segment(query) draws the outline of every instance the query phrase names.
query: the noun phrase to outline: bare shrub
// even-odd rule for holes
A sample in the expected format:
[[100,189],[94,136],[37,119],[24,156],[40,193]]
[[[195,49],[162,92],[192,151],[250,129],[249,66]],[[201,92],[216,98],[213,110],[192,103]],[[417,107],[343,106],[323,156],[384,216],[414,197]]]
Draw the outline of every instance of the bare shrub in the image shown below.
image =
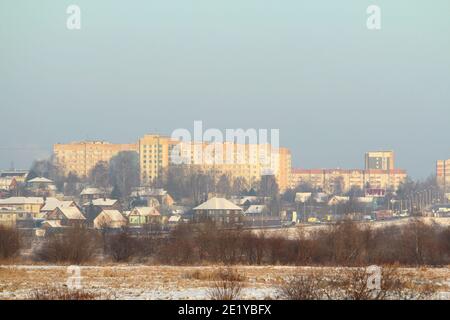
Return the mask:
[[381,269],[380,287],[376,288],[369,285],[372,273],[365,268],[356,268],[338,269],[332,274],[327,274],[324,272],[316,272],[308,276],[294,276],[287,279],[278,289],[280,298],[290,300],[318,300],[322,299],[341,300],[386,300],[390,299],[397,300],[424,299],[430,298],[437,290],[436,286],[429,283],[417,283],[412,279],[403,273],[395,266],[388,266]]
[[185,274],[185,278],[191,279],[207,281],[220,281],[225,280],[230,281],[243,282],[246,280],[246,276],[237,272],[237,270],[229,268],[221,268],[217,270],[196,270],[192,272]]
[[409,264],[422,265],[428,264],[431,265],[435,265],[440,263],[444,254],[441,250],[439,235],[439,227],[433,224],[428,225],[420,221],[413,221],[403,228],[401,234],[401,238],[397,246],[401,251],[399,253],[402,261]]
[[224,270],[220,270],[216,275],[219,279],[214,283],[213,287],[208,290],[208,295],[211,300],[237,300],[241,298],[243,286],[242,280],[246,277],[242,278],[237,271],[233,269],[228,268]]
[[13,257],[19,252],[21,246],[19,233],[17,229],[10,228],[0,225],[0,259],[5,259]]
[[50,262],[66,262],[74,264],[81,264],[92,259],[98,247],[99,242],[96,236],[96,234],[84,227],[78,226],[66,230],[63,234],[53,234],[43,243],[42,247],[38,250],[37,255],[38,259]]
[[162,245],[158,253],[158,257],[160,261],[164,263],[179,264],[192,264],[198,261],[198,247],[196,244],[194,237],[194,228],[190,225],[186,224],[181,224],[176,228],[172,231],[169,237],[166,242]]
[[436,291],[436,287],[429,284],[419,284],[409,277],[404,274],[395,266],[387,266],[381,269],[381,280],[379,290],[369,288],[368,284],[370,275],[365,268],[358,268],[346,269],[340,278],[335,277],[333,282],[334,292],[337,299],[356,300],[382,300],[393,299],[397,300],[424,299],[431,297]]
[[70,289],[66,287],[60,286],[46,286],[46,287],[32,291],[32,293],[28,295],[28,299],[33,300],[110,300],[114,297],[111,295],[104,295],[80,289]]
[[324,286],[326,285],[322,277],[317,275],[303,276],[298,275],[289,277],[283,284],[279,286],[278,291],[281,299],[292,300],[319,300],[324,298],[325,292]]
[[122,262],[127,261],[131,258],[136,254],[138,250],[139,242],[125,231],[122,231],[120,234],[108,236],[106,239],[107,243],[107,252],[110,254],[114,261],[118,262]]
[[210,223],[181,225],[173,230],[169,236],[153,246],[152,252],[160,262],[174,264],[200,264],[209,263],[230,265],[239,264],[262,264],[342,266],[357,267],[376,264],[383,265],[398,264],[411,266],[424,265],[441,266],[450,264],[450,230],[435,225],[414,221],[406,225],[372,229],[366,225],[350,221],[343,221],[331,226],[306,233],[299,229],[297,237],[293,239],[278,235],[258,234],[252,231],[232,230],[224,230]]

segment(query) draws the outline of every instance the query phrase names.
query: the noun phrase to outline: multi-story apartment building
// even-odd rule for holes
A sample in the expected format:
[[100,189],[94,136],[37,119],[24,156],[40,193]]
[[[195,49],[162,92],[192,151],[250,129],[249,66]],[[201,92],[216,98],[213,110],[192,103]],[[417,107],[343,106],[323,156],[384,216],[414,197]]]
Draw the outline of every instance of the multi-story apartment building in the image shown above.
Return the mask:
[[74,142],[66,144],[55,144],[53,148],[53,153],[56,164],[60,166],[66,175],[72,172],[76,174],[80,177],[87,177],[90,171],[98,162],[103,161],[109,162],[113,156],[117,155],[120,151],[134,151],[138,152],[138,144],[117,144],[101,141],[84,141],[82,142]]
[[450,191],[450,159],[446,160],[438,160],[436,166],[436,177],[438,185],[443,189],[445,193],[449,193]]
[[165,136],[161,136],[157,134],[149,134],[139,139],[139,157],[140,177],[141,185],[148,185],[162,174],[163,169],[169,166],[170,160],[170,156],[173,146],[176,145],[176,141],[174,141],[170,138]]
[[210,172],[218,175],[227,174],[233,177],[243,177],[251,184],[259,180],[262,174],[274,174],[281,190],[285,190],[289,186],[291,167],[291,152],[286,148],[273,149],[269,144],[239,144],[227,142],[214,144],[203,142],[183,142],[172,140],[171,138],[158,135],[145,135],[139,142],[141,184],[145,185],[150,183],[160,176],[162,170],[170,165],[183,164],[203,172]]
[[[269,144],[260,145],[236,144],[227,142],[220,144],[223,151],[219,159],[219,153],[215,152],[216,148],[209,143],[185,142],[176,141],[168,137],[155,134],[148,134],[139,139],[138,144],[114,144],[106,142],[75,142],[67,144],[54,144],[54,160],[63,170],[66,175],[72,172],[81,177],[87,177],[91,169],[100,161],[109,162],[112,157],[122,151],[135,151],[139,153],[140,180],[142,185],[149,185],[162,174],[163,169],[176,162],[171,156],[175,146],[179,146],[184,163],[198,170],[212,172],[219,174],[228,174],[233,177],[243,177],[250,183],[258,181],[263,174],[274,174],[281,190],[286,189],[289,185],[291,169],[291,157],[290,150],[286,148],[273,149]],[[213,155],[214,160],[209,159],[207,155]],[[208,152],[213,148],[213,152]]]
[[394,152],[392,151],[370,151],[365,154],[365,169],[368,170],[393,170],[394,168]]
[[345,192],[349,191],[353,187],[363,189],[369,186],[374,189],[393,190],[397,190],[401,184],[407,178],[407,174],[405,170],[398,169],[388,170],[370,170],[352,169],[348,170],[344,169],[293,169],[291,179],[291,189],[301,184],[307,184],[316,189],[320,189],[326,192],[335,192],[338,190]]
[[349,191],[353,187],[363,189],[369,186],[373,189],[378,189],[389,190],[387,189],[397,190],[400,185],[407,178],[407,174],[405,170],[395,169],[394,162],[394,151],[375,151],[365,153],[365,170],[357,169],[312,169],[308,170],[302,169],[293,169],[291,176],[290,188],[294,188],[303,183],[311,185],[314,189],[321,189],[327,192],[335,192],[339,190],[343,192]]

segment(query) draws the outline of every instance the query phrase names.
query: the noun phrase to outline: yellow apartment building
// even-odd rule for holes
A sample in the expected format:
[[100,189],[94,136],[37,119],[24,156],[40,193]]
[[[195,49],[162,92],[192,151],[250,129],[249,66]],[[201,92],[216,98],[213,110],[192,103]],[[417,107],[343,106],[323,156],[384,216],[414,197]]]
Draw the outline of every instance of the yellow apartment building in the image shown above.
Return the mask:
[[170,160],[170,156],[172,149],[177,143],[169,137],[156,134],[149,134],[139,139],[138,149],[139,153],[139,161],[141,185],[148,185],[162,174],[163,169],[169,166]]
[[[223,152],[216,152],[216,146],[209,143],[182,142],[173,140],[169,137],[156,134],[148,134],[140,138],[138,144],[114,144],[100,141],[84,142],[75,142],[67,144],[54,144],[54,160],[63,170],[66,175],[71,172],[75,173],[80,177],[87,177],[91,169],[100,161],[109,162],[112,157],[122,151],[135,151],[139,153],[140,180],[142,185],[149,185],[162,174],[163,169],[174,163],[171,156],[175,146],[180,146],[180,154],[185,162],[195,169],[214,172],[218,174],[228,174],[234,177],[244,177],[248,183],[256,183],[263,174],[274,174],[281,190],[285,190],[289,186],[291,167],[291,154],[289,149],[285,148],[274,149],[268,144],[238,144],[226,142],[219,144]],[[213,159],[209,159],[208,155],[212,155]]]
[[395,157],[393,151],[370,151],[365,154],[365,170],[393,170],[395,167]]
[[289,186],[291,167],[291,152],[286,148],[273,149],[269,144],[239,144],[227,142],[214,144],[201,142],[182,142],[173,140],[168,137],[153,134],[145,136],[139,140],[140,168],[141,185],[149,184],[161,174],[163,169],[174,164],[184,164],[200,171],[209,172],[219,175],[228,174],[234,178],[243,176],[250,185],[260,180],[262,174],[274,174],[281,190],[285,190]]
[[445,193],[450,192],[450,159],[446,160],[438,160],[436,164],[436,177],[438,185],[443,189]]
[[84,141],[82,142],[74,142],[66,144],[55,144],[53,148],[54,161],[61,167],[67,176],[71,171],[81,177],[87,177],[90,171],[98,162],[103,161],[109,162],[112,157],[123,151],[139,151],[138,144],[115,144],[103,141]]
[[352,187],[356,187],[362,189],[369,185],[370,188],[387,190],[388,189],[397,190],[401,184],[407,177],[406,171],[401,169],[385,170],[376,169],[372,170],[365,170],[355,169],[351,170],[339,169],[293,169],[292,171],[290,187],[293,188],[301,184],[308,184],[317,189],[322,189],[323,191],[333,193],[339,188],[344,192],[349,191]]

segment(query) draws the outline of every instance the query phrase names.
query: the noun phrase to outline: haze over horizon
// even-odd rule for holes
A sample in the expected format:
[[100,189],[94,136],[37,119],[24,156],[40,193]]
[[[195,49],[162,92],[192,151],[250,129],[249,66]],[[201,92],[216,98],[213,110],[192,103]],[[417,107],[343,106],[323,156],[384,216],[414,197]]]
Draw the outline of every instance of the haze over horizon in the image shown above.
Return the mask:
[[[430,4],[422,1],[350,0],[343,4],[333,0],[299,1],[249,0],[244,2],[199,0],[195,1],[90,1],[84,0],[35,2],[20,0],[3,0],[0,5],[0,169],[8,169],[13,161],[16,168],[28,168],[34,159],[49,156],[54,143],[84,140],[105,140],[117,143],[133,142],[146,133],[154,132],[169,134],[178,127],[193,131],[194,120],[202,120],[205,128],[280,129],[280,144],[291,149],[294,168],[363,168],[365,151],[384,149],[395,151],[397,168],[406,169],[413,178],[424,178],[435,172],[435,160],[450,158],[450,18],[450,1],[437,0]],[[366,27],[366,8],[372,4],[380,5],[382,15],[382,30],[370,32]],[[81,30],[71,31],[66,28],[66,7],[76,3],[81,9]]]

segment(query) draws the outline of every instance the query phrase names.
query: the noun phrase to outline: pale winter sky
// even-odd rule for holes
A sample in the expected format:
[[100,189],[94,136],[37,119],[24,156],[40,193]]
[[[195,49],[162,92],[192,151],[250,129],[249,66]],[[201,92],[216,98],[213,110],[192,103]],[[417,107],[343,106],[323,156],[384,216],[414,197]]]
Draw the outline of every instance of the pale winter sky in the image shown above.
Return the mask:
[[[43,1],[1,0],[0,7],[0,168],[8,169],[13,161],[17,168],[28,167],[33,159],[50,155],[52,143],[88,139],[102,139],[114,142],[130,142],[149,132],[171,133],[176,128],[193,129],[193,120],[202,120],[206,128],[280,128],[281,145],[291,148],[295,167],[320,167],[362,168],[364,151],[375,149],[395,149],[398,167],[406,168],[414,177],[423,178],[434,172],[436,159],[450,157],[450,0],[392,0],[305,0],[215,0],[127,1],[49,0]],[[371,3],[381,7],[381,31],[371,31],[366,28],[366,9]],[[67,30],[66,7],[76,3],[81,9],[81,30]]]

